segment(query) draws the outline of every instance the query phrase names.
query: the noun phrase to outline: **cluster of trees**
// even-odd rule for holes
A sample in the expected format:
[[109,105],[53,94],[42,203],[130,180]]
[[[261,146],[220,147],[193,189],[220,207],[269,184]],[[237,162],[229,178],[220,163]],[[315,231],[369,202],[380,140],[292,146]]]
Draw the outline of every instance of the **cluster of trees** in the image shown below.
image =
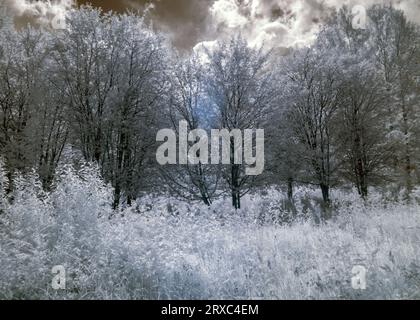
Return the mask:
[[368,12],[370,22],[365,30],[352,28],[352,16],[345,7],[322,29],[314,46],[294,52],[283,61],[280,68],[283,72],[281,100],[287,108],[283,117],[282,134],[294,138],[281,144],[280,153],[290,160],[281,164],[281,171],[286,172],[288,181],[298,181],[320,185],[324,202],[329,202],[329,188],[348,182],[352,183],[364,199],[368,196],[368,187],[397,181],[409,199],[414,184],[418,182],[418,160],[417,151],[419,139],[418,125],[420,57],[420,38],[419,27],[407,21],[403,13],[390,7],[374,6]]
[[[402,12],[391,7],[375,6],[368,10],[369,22],[366,29],[353,29],[351,13],[345,6],[324,25],[315,42],[309,47],[291,50],[286,56],[277,55],[272,49],[251,47],[240,35],[219,43],[202,53],[178,53],[165,38],[151,29],[142,16],[107,14],[88,6],[69,13],[66,30],[35,29],[30,27],[17,31],[9,24],[0,26],[0,154],[5,164],[8,183],[5,193],[13,191],[13,177],[15,173],[36,169],[46,190],[53,188],[55,173],[60,162],[80,159],[98,164],[103,178],[114,188],[114,207],[124,204],[129,205],[144,191],[165,189],[192,200],[199,200],[209,205],[217,197],[225,193],[231,195],[233,207],[240,208],[241,197],[256,186],[271,184],[286,185],[292,201],[294,184],[311,184],[319,187],[325,204],[330,202],[330,188],[353,184],[363,198],[367,198],[369,186],[393,184],[405,190],[407,200],[419,180],[419,143],[420,27],[408,21]],[[258,177],[246,176],[244,165],[235,162],[232,148],[231,165],[204,165],[206,164],[159,166],[156,162],[156,133],[161,128],[173,128],[176,132],[180,119],[187,121],[189,129],[265,129],[265,149],[266,171]]]

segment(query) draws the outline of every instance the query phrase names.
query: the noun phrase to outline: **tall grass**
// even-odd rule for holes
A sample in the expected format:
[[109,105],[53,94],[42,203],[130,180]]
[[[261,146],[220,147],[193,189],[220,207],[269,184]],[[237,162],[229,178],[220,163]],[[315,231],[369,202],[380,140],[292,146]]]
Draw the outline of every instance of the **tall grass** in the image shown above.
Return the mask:
[[[361,202],[356,194],[349,192],[335,192],[332,219],[322,223],[317,219],[320,209],[313,190],[299,189],[296,196],[295,210],[289,211],[280,192],[272,188],[245,198],[243,211],[229,210],[229,201],[219,200],[210,208],[165,197],[144,197],[138,200],[138,204],[115,215],[111,209],[111,190],[102,183],[94,169],[86,168],[78,173],[67,167],[52,193],[44,194],[35,176],[16,179],[17,190],[13,196],[13,203],[6,203],[0,222],[0,299],[11,299],[248,299],[420,299],[420,213],[418,205],[386,202],[379,195],[373,196],[371,202]],[[352,268],[359,265],[367,269],[367,290],[356,290],[351,287]],[[56,291],[51,288],[52,268],[56,265],[64,265],[66,272],[66,289]],[[286,219],[288,215],[293,215],[293,219]]]

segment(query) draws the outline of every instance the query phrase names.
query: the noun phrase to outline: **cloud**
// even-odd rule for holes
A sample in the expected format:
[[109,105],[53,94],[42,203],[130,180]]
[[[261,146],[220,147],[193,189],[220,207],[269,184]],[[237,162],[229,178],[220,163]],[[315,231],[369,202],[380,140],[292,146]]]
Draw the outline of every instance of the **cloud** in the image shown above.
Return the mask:
[[168,34],[171,38],[175,46],[182,49],[190,49],[199,42],[209,40],[208,35],[209,35],[208,28],[213,23],[209,20],[210,16],[209,11],[215,0],[79,0],[78,4],[90,3],[95,6],[101,7],[106,11],[111,10],[119,12],[124,12],[127,10],[144,10],[148,4],[153,4],[153,9],[149,10],[149,14],[153,20],[153,25],[158,29]]
[[[148,4],[154,4],[150,11],[150,15],[156,28],[168,34],[177,48],[184,49],[190,49],[203,42],[212,41],[226,38],[236,32],[240,32],[253,44],[265,43],[278,48],[284,48],[305,45],[314,40],[321,24],[334,10],[344,5],[352,6],[361,5],[368,7],[373,4],[387,4],[391,2],[395,7],[403,10],[411,21],[420,23],[420,0],[414,0],[117,0],[78,0],[77,4],[91,3],[95,6],[101,7],[106,11],[111,10],[124,13],[127,9],[136,10],[144,10]],[[74,0],[2,0],[12,11],[18,22],[22,25],[29,21],[40,24],[49,24],[53,17],[61,17],[75,4]]]
[[294,46],[311,41],[319,27],[319,22],[326,18],[331,9],[322,6],[322,1],[308,0],[216,0],[210,9],[213,37],[219,36],[223,37],[234,32],[241,32],[252,44],[259,45],[263,43],[267,43],[274,44],[278,47],[285,47]]
[[211,15],[210,23],[211,27],[207,29],[212,31],[207,35],[208,41],[227,37],[232,33],[239,32],[249,40],[252,45],[260,45],[264,43],[275,48],[280,53],[288,52],[288,48],[310,44],[315,38],[321,25],[335,10],[340,8],[344,5],[351,7],[361,5],[367,8],[374,4],[387,4],[392,3],[395,7],[404,11],[409,20],[420,24],[420,0],[415,0],[216,0],[209,11]]
[[387,4],[391,2],[395,7],[403,10],[411,21],[420,23],[420,1],[415,0],[296,0],[216,0],[210,9],[213,37],[221,37],[236,32],[240,32],[250,40],[251,44],[259,45],[263,43],[268,43],[276,47],[293,47],[307,44],[314,40],[321,24],[334,10],[346,5],[352,7],[356,5],[362,5],[367,8],[373,4]]
[[26,25],[28,23],[39,25],[49,25],[55,21],[63,21],[67,11],[71,9],[75,4],[75,0],[50,0],[46,1],[22,0],[0,0],[0,3],[6,6],[9,12],[13,17],[18,26]]
[[225,0],[216,1],[210,9],[210,14],[212,15],[213,19],[216,24],[223,24],[229,28],[240,28],[247,24],[248,20],[246,16],[242,15],[238,10],[239,8],[235,1]]

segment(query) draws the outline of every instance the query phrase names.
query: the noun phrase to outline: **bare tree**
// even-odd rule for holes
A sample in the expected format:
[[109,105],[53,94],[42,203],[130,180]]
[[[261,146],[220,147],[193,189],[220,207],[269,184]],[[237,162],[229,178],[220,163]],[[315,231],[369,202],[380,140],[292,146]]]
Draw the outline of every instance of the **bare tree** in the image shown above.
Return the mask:
[[283,104],[289,105],[288,120],[305,151],[301,156],[310,170],[305,182],[319,185],[323,199],[327,205],[330,201],[330,189],[333,183],[333,174],[336,168],[336,164],[333,143],[332,123],[339,104],[339,80],[340,76],[338,67],[332,62],[331,57],[313,49],[304,49],[296,52],[284,62],[284,71],[287,85],[284,89]]
[[368,186],[381,182],[385,179],[385,171],[388,167],[389,161],[395,149],[387,140],[386,135],[386,124],[390,118],[386,108],[384,106],[388,99],[387,95],[380,80],[375,74],[375,70],[367,69],[363,66],[359,66],[347,72],[344,80],[342,84],[342,102],[338,114],[336,128],[338,135],[338,148],[342,154],[340,158],[344,166],[342,166],[342,174],[351,181],[353,182],[362,198],[366,199],[368,195]]
[[68,108],[71,118],[73,140],[81,150],[85,159],[99,164],[105,180],[112,183],[114,190],[114,208],[118,207],[123,195],[128,205],[136,197],[141,185],[141,177],[152,147],[155,143],[153,134],[161,98],[166,87],[165,72],[165,51],[162,38],[156,35],[144,22],[142,18],[135,15],[121,15],[103,14],[98,10],[87,6],[71,14],[68,22],[69,30],[61,34],[57,41],[58,53],[55,59],[59,65],[68,100]]
[[414,159],[418,149],[416,142],[416,129],[418,125],[418,105],[415,92],[417,85],[414,79],[420,72],[420,67],[418,61],[420,47],[419,38],[419,27],[408,21],[403,12],[390,6],[374,6],[369,11],[369,16],[372,22],[371,26],[374,44],[376,49],[376,60],[383,78],[386,82],[391,97],[391,101],[388,105],[397,117],[396,125],[392,129],[400,131],[402,135],[401,146],[398,153],[400,161],[404,164],[402,168],[406,193],[406,198],[409,199],[413,185],[413,174],[416,169]]
[[[269,66],[270,51],[266,54],[262,48],[251,48],[247,42],[239,35],[226,42],[220,42],[213,51],[208,50],[209,61],[207,74],[208,92],[210,98],[217,110],[217,126],[230,131],[237,129],[241,130],[259,128],[266,121],[268,113],[275,98],[275,92],[273,88],[273,75]],[[231,153],[231,163],[224,172],[224,178],[228,185],[231,193],[233,206],[237,209],[241,207],[241,197],[249,191],[254,179],[244,175],[244,165],[235,162],[235,138],[231,137],[230,145]]]
[[[33,161],[36,157],[31,147],[31,138],[34,136],[31,130],[34,124],[37,109],[33,107],[36,103],[37,96],[42,90],[42,83],[40,77],[46,54],[48,49],[44,46],[45,42],[44,33],[40,30],[36,30],[31,28],[27,28],[19,32],[10,29],[5,31],[2,34],[0,46],[0,147],[5,157],[6,164],[9,181],[12,181],[13,174],[16,170],[24,171],[34,165]],[[14,185],[9,182],[9,191]]]
[[[204,68],[197,55],[194,52],[191,56],[184,59],[178,58],[179,62],[174,61],[174,66],[171,75],[171,92],[169,102],[169,122],[171,127],[179,134],[179,121],[186,121],[187,125],[187,130],[206,129],[212,112],[208,107],[205,90],[205,75]],[[192,164],[187,160],[187,163],[171,166],[163,167],[161,172],[172,191],[181,196],[190,200],[199,200],[207,205],[211,204],[218,191],[220,176],[220,167],[204,163]],[[186,142],[191,145],[194,142]]]

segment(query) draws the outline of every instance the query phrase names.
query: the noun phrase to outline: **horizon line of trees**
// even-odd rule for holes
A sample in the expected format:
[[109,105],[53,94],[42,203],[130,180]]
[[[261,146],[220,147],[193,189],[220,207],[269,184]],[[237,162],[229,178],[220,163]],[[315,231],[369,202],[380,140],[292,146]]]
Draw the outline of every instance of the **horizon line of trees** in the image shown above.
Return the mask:
[[[390,6],[375,5],[368,9],[369,22],[366,29],[353,29],[351,10],[344,6],[325,24],[312,45],[304,48],[291,49],[287,55],[278,55],[274,49],[251,47],[240,34],[201,52],[180,53],[170,46],[164,36],[153,31],[142,16],[131,14],[120,15],[103,12],[88,6],[72,11],[67,20],[67,29],[61,31],[27,27],[18,31],[8,25],[0,26],[0,157],[4,162],[7,180],[6,194],[12,193],[14,173],[36,169],[45,190],[51,190],[59,163],[84,161],[97,163],[104,180],[112,185],[114,192],[114,208],[132,204],[141,193],[158,189],[210,205],[216,197],[229,194],[234,208],[241,208],[241,198],[256,187],[271,184],[286,186],[289,200],[293,202],[293,190],[296,183],[319,186],[323,202],[328,208],[331,188],[352,184],[364,200],[368,198],[369,187],[394,185],[397,189],[404,189],[406,200],[420,181],[419,161],[420,125],[419,99],[420,77],[420,27],[408,21],[403,12]],[[257,177],[244,175],[245,167],[234,162],[232,136],[230,165],[173,165],[162,167],[156,163],[156,133],[163,128],[178,130],[179,120],[186,120],[189,129],[265,129],[265,172]]]

